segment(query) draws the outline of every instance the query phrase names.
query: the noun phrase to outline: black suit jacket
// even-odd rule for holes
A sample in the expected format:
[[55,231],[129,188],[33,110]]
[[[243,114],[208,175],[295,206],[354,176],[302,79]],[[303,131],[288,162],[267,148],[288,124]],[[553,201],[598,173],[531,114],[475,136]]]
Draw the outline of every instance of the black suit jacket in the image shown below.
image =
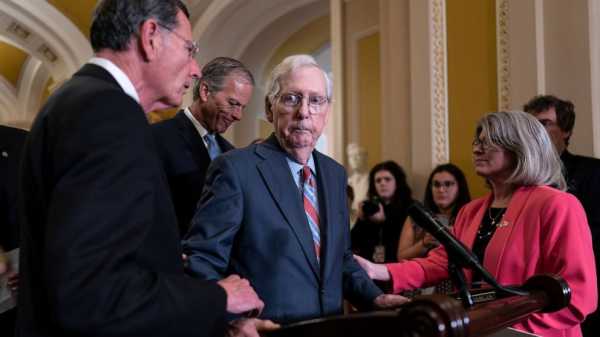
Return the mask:
[[561,156],[565,170],[565,176],[568,187],[568,191],[576,196],[582,204],[586,213],[590,227],[592,231],[593,239],[599,239],[593,242],[600,240],[600,207],[597,206],[600,204],[600,159],[571,154],[571,153],[565,150]]
[[224,324],[225,293],[217,284],[192,279],[184,274],[175,215],[161,164],[156,154],[154,141],[144,113],[139,104],[126,94],[108,72],[95,65],[87,64],[52,95],[35,120],[24,151],[22,179],[23,195],[19,202],[22,212],[21,277],[18,336],[217,336],[223,334]]
[[[600,159],[571,154],[571,153],[565,150],[561,156],[564,165],[566,178],[569,192],[575,195],[581,203],[586,213],[591,232],[595,258],[597,269],[600,264],[600,181]],[[587,317],[582,324],[582,329],[585,336],[593,336],[600,327],[600,312],[596,311]]]
[[[184,112],[180,111],[171,119],[154,124],[152,130],[156,140],[158,151],[166,173],[177,217],[181,235],[185,235],[195,211],[203,189],[206,172],[211,161],[207,149],[196,128]],[[227,140],[220,135],[216,135],[216,139],[223,153],[235,148]]]
[[210,166],[204,192],[183,248],[189,255],[190,270],[197,277],[208,279],[219,279],[231,273],[247,278],[265,304],[262,317],[285,323],[329,315],[340,314],[344,297],[359,305],[368,306],[381,292],[354,259],[350,250],[349,223],[346,192],[347,177],[343,168],[330,158],[313,151],[316,169],[321,235],[321,259],[318,263],[302,200],[302,196],[292,177],[284,150],[279,145],[275,137],[271,136],[266,142],[231,151],[218,157]]
[[18,232],[16,205],[17,197],[17,186],[19,167],[22,149],[24,145],[27,134],[27,132],[23,130],[0,125],[0,246],[7,251],[18,247]]

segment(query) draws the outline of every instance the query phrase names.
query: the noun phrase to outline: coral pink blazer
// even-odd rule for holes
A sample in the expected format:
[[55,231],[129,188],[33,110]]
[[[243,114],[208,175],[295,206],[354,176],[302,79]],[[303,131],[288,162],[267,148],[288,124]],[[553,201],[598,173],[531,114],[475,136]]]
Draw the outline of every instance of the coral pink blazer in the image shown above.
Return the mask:
[[[485,251],[484,266],[502,285],[520,285],[533,275],[544,273],[558,274],[566,280],[572,289],[572,298],[569,306],[557,312],[548,314],[533,314],[526,320],[513,326],[518,329],[535,333],[544,336],[561,336],[578,337],[582,335],[579,325],[587,315],[596,309],[597,303],[596,272],[590,231],[584,211],[580,203],[573,195],[544,186],[518,188],[511,199],[503,220],[505,226],[498,227]],[[447,255],[443,247],[439,247],[424,258],[386,265],[392,278],[394,292],[434,285],[448,277],[447,266]],[[468,247],[472,247],[476,234],[492,198],[491,194],[466,204],[459,213],[453,228],[455,236]],[[472,276],[470,271],[465,270],[468,280]]]

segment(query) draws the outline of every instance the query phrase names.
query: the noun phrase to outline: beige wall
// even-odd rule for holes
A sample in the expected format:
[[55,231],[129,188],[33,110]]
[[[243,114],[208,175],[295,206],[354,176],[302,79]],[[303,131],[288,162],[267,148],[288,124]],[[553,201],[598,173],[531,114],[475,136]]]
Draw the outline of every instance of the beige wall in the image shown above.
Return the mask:
[[[330,20],[329,16],[323,16],[309,23],[293,34],[277,48],[268,62],[262,78],[267,78],[274,67],[286,57],[295,54],[312,54],[325,45],[330,39]],[[268,122],[264,120],[259,120],[259,138],[267,138],[273,132],[273,126]],[[264,85],[262,82],[257,85]]]
[[479,118],[486,113],[497,110],[496,40],[495,7],[495,2],[491,0],[455,0],[447,2],[448,79],[449,128],[450,144],[450,160],[464,170],[470,187],[472,196],[480,196],[487,191],[481,179],[474,172],[472,163],[471,148],[476,123]]
[[[378,2],[366,0],[353,0],[343,2],[342,15],[343,34],[344,74],[344,107],[342,112],[344,116],[345,143],[357,143],[365,147],[368,151],[370,167],[381,160],[380,118],[381,114],[379,102],[379,33],[379,9]],[[367,88],[373,82],[363,82],[368,78],[378,81],[372,88]],[[377,48],[368,52],[367,48]],[[376,69],[368,69],[376,66]]]
[[380,36],[377,32],[359,39],[356,41],[357,85],[357,92],[352,93],[353,96],[357,96],[360,130],[359,135],[360,143],[368,150],[368,166],[372,167],[383,160],[381,152],[382,147],[381,126],[382,122],[380,98],[381,93],[380,64]]

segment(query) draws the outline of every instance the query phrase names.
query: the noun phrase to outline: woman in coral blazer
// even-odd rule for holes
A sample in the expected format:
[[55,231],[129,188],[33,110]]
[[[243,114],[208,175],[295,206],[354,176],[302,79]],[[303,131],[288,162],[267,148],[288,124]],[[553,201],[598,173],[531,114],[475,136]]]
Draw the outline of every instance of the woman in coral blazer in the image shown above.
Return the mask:
[[[522,284],[533,275],[545,273],[558,274],[567,281],[572,291],[571,303],[565,308],[555,313],[535,314],[513,327],[547,337],[562,336],[577,337],[581,336],[580,324],[588,314],[594,311],[597,305],[596,275],[590,231],[584,211],[578,200],[572,195],[564,192],[566,185],[561,172],[560,160],[544,128],[533,116],[520,112],[499,112],[489,114],[482,118],[478,124],[473,145],[474,166],[477,174],[485,178],[491,189],[491,193],[464,206],[458,215],[453,229],[454,235],[475,253],[483,264],[500,283],[506,285]],[[447,255],[443,247],[438,247],[425,258],[384,265],[380,265],[358,258],[360,263],[374,279],[392,281],[394,293],[436,284],[448,278]],[[480,280],[480,276],[466,271],[467,279],[472,282]]]

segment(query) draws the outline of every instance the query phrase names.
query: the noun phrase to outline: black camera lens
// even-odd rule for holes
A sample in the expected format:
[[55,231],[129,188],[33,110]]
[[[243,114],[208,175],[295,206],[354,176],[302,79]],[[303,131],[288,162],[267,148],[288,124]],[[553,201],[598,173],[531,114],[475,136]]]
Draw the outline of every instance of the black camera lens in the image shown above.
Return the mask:
[[362,207],[363,214],[367,217],[369,217],[373,215],[379,211],[379,201],[376,199],[370,199],[363,202]]

